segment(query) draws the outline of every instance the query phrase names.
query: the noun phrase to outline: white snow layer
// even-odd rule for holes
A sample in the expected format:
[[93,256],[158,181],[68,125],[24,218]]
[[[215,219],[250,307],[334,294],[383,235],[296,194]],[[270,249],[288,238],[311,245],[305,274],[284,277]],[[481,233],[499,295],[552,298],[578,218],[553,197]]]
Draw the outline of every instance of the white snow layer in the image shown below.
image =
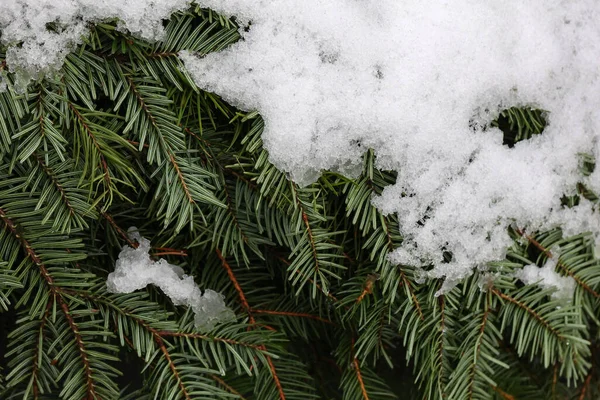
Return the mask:
[[[411,0],[201,0],[196,3],[235,17],[249,30],[240,29],[244,39],[220,53],[204,55],[180,54],[200,87],[215,92],[244,110],[258,110],[267,122],[262,138],[273,163],[302,185],[314,181],[323,170],[335,170],[354,177],[360,169],[361,156],[367,148],[374,148],[380,168],[398,171],[398,181],[373,202],[385,213],[398,213],[405,244],[392,254],[392,261],[403,264],[433,264],[429,277],[446,277],[443,292],[476,268],[484,268],[488,261],[502,259],[511,241],[506,232],[510,224],[532,231],[565,225],[571,234],[592,230],[600,244],[598,212],[587,202],[571,210],[560,207],[561,195],[574,193],[578,180],[596,190],[600,190],[600,167],[587,179],[578,173],[579,153],[588,153],[600,161],[600,3],[596,0],[464,0],[429,2]],[[188,5],[186,0],[0,0],[0,26],[5,44],[23,41],[23,47],[10,47],[7,61],[34,75],[60,66],[68,48],[79,41],[87,22],[119,16],[124,27],[147,39],[157,39],[162,31],[161,18]],[[502,145],[502,133],[497,129],[484,129],[502,109],[513,106],[529,106],[545,110],[548,124],[543,134],[517,144],[512,150]],[[57,20],[64,30],[60,35],[45,31],[45,23]],[[451,263],[443,263],[443,250],[453,254]]]
[[552,298],[571,301],[573,297],[576,281],[571,277],[562,276],[555,271],[557,263],[557,259],[549,259],[542,268],[540,268],[534,264],[525,266],[524,268],[516,272],[515,276],[527,285],[537,284],[543,289],[553,289]]
[[172,301],[176,305],[186,305],[192,308],[195,314],[195,326],[202,331],[210,331],[217,323],[229,321],[235,318],[235,314],[225,304],[223,295],[210,289],[205,290],[203,295],[194,281],[194,277],[185,275],[181,267],[170,264],[164,259],[154,261],[149,257],[150,241],[140,236],[136,228],[129,228],[129,234],[132,240],[136,240],[139,244],[137,250],[129,246],[124,246],[117,259],[114,272],[110,273],[107,279],[107,287],[110,292],[117,293],[128,293],[145,288],[148,284],[152,284],[160,288]]
[[[442,292],[490,261],[502,259],[511,241],[506,230],[510,224],[533,231],[568,224],[570,233],[592,230],[599,239],[599,219],[588,202],[571,211],[560,206],[561,195],[574,193],[578,180],[599,189],[600,173],[584,179],[578,171],[579,153],[589,153],[600,161],[600,3],[596,0],[561,1],[557,0],[503,1],[460,0],[435,2],[384,0],[205,0],[200,3],[249,24],[248,32],[240,30],[244,39],[222,52],[205,55],[180,54],[199,87],[215,92],[242,109],[259,111],[266,123],[263,139],[272,162],[302,185],[314,181],[324,169],[354,175],[359,171],[361,155],[368,147],[375,149],[379,167],[398,171],[398,181],[373,202],[383,213],[398,213],[404,244],[392,254],[392,261],[402,264],[433,264],[429,277],[446,277]],[[510,149],[502,144],[502,132],[497,129],[484,129],[504,107],[527,106],[547,110],[545,132]],[[453,254],[451,263],[443,263],[443,250]]]

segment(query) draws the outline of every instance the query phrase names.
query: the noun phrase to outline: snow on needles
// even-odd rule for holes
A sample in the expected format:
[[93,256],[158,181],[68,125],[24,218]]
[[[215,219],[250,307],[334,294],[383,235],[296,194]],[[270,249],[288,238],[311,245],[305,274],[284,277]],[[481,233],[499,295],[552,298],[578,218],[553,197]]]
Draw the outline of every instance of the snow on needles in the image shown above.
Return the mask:
[[540,268],[536,265],[528,265],[516,272],[514,276],[518,278],[526,285],[538,284],[543,289],[553,289],[552,298],[564,300],[568,301],[572,300],[576,284],[575,280],[571,277],[567,276],[561,276],[555,271],[557,263],[557,259],[553,258],[548,260],[542,268]]
[[[506,229],[511,224],[530,231],[568,224],[570,233],[592,230],[600,244],[600,225],[591,205],[584,201],[575,212],[561,207],[562,194],[574,194],[578,180],[600,189],[600,172],[586,178],[578,172],[580,153],[588,153],[600,161],[600,3],[596,0],[560,1],[556,0],[498,1],[463,0],[430,3],[414,0],[285,0],[204,0],[199,3],[228,15],[234,15],[249,29],[240,31],[244,39],[224,51],[206,55],[180,54],[199,87],[215,92],[242,109],[259,111],[267,123],[262,137],[272,162],[302,185],[314,181],[323,170],[335,170],[353,176],[359,171],[361,155],[368,148],[374,148],[380,168],[398,171],[398,182],[372,201],[385,213],[398,213],[405,242],[391,256],[396,263],[435,266],[426,276],[446,278],[442,292],[490,261],[502,259],[511,242]],[[545,110],[548,125],[542,134],[509,148],[502,145],[502,133],[497,129],[485,129],[503,108],[525,105]],[[453,255],[450,263],[442,261],[445,250]]]
[[[561,207],[561,196],[575,193],[577,181],[600,192],[600,167],[588,178],[578,173],[580,154],[585,153],[600,161],[600,3],[596,0],[465,0],[429,2],[410,0],[198,0],[198,4],[237,18],[243,40],[223,51],[206,55],[180,54],[199,87],[213,91],[244,110],[258,110],[267,124],[262,138],[273,163],[301,185],[315,181],[323,170],[334,170],[352,176],[358,175],[364,150],[374,148],[380,168],[398,171],[398,181],[373,200],[383,213],[398,213],[404,242],[391,256],[399,264],[434,265],[425,275],[435,278],[446,277],[442,292],[490,261],[502,259],[511,242],[506,230],[510,224],[529,231],[566,225],[570,234],[592,230],[600,246],[600,221],[595,206],[585,200],[572,210]],[[77,43],[89,22],[119,16],[123,27],[146,39],[157,39],[162,31],[161,20],[172,11],[186,7],[188,0],[0,0],[1,42],[11,44],[6,57],[12,69],[34,76],[59,68],[69,47]],[[502,132],[488,126],[501,110],[513,106],[528,106],[545,110],[548,125],[542,134],[509,148],[502,145]],[[60,33],[47,32],[46,23],[58,22]],[[453,254],[450,263],[443,262],[444,251]]]
[[[192,0],[170,0],[166,1],[146,0],[0,0],[0,20],[1,42],[6,45],[10,45],[6,55],[6,62],[12,70],[17,72],[17,85],[21,88],[25,87],[31,78],[36,78],[57,71],[62,65],[68,53],[75,45],[79,44],[88,32],[90,23],[119,18],[119,26],[142,38],[150,40],[160,39],[163,33],[162,20],[169,18],[170,14],[177,10],[185,9]],[[50,23],[55,23],[55,31],[47,29]]]
[[181,267],[169,264],[165,259],[154,261],[149,257],[150,241],[140,236],[136,228],[131,227],[128,235],[140,245],[135,249],[128,246],[124,246],[117,259],[114,272],[110,273],[107,279],[107,287],[110,292],[117,293],[128,293],[145,288],[148,284],[152,284],[160,288],[172,301],[176,305],[186,305],[192,308],[195,314],[195,326],[202,331],[212,330],[217,323],[229,321],[235,318],[234,312],[225,305],[223,295],[207,288],[202,294],[192,276],[185,275]]

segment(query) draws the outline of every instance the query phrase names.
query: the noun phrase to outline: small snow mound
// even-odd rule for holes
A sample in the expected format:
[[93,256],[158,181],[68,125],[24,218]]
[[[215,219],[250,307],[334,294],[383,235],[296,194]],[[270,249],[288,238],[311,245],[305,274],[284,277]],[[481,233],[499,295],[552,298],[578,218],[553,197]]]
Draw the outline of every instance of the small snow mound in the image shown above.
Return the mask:
[[150,284],[157,286],[170,298],[175,305],[186,305],[192,308],[195,314],[195,326],[202,331],[210,331],[217,323],[229,321],[235,318],[233,311],[226,306],[223,295],[207,288],[203,294],[194,281],[193,277],[185,275],[181,267],[170,264],[164,259],[153,261],[150,257],[150,241],[142,237],[134,226],[129,231],[130,238],[138,242],[139,246],[135,249],[129,246],[124,246],[117,259],[114,272],[110,273],[107,279],[107,289],[113,293],[129,293],[144,288]]
[[575,280],[571,277],[560,276],[555,270],[558,261],[554,258],[550,258],[541,269],[535,264],[527,265],[515,273],[515,277],[521,280],[524,284],[529,285],[537,284],[541,289],[554,289],[552,296],[553,299],[560,299],[570,301],[573,296],[576,284]]

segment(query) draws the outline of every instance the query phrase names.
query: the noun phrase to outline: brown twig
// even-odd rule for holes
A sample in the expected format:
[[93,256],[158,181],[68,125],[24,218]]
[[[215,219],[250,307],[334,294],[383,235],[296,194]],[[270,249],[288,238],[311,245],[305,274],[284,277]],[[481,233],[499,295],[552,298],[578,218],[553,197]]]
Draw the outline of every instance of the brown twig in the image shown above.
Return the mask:
[[0,207],[0,218],[8,230],[16,239],[28,258],[37,266],[53,297],[58,303],[73,334],[82,362],[86,381],[87,395],[87,399],[96,399],[95,386],[92,377],[92,369],[88,358],[88,354],[81,334],[77,325],[71,314],[68,304],[63,297],[63,293],[60,287],[56,285],[45,264],[26,239],[20,234],[16,225],[8,216],[4,210]]
[[130,247],[134,248],[138,248],[138,243],[134,242],[120,226],[118,226],[114,220],[111,215],[99,208],[100,213],[107,221],[127,243]]
[[353,360],[352,362],[353,368],[356,373],[357,379],[358,380],[362,395],[364,400],[369,400],[369,398],[363,379],[362,374],[360,370],[360,366],[358,360],[355,355],[354,350],[354,340],[352,340],[352,356]]
[[312,252],[313,258],[315,262],[315,270],[318,274],[320,267],[316,245],[308,217],[300,200],[298,197],[298,193],[295,184],[291,184],[295,195],[297,207],[301,210],[302,218],[303,222],[305,226]]
[[81,114],[74,105],[70,102],[68,102],[68,107],[72,110],[80,124],[91,140],[99,155],[101,165],[104,172],[103,178],[105,182],[107,189],[109,189],[111,185],[111,178],[109,169],[106,160],[104,156],[100,145],[91,129]]
[[589,372],[587,376],[582,387],[578,400],[584,400],[585,398],[586,393],[591,381],[592,375],[592,371]]
[[46,165],[44,161],[37,153],[33,153],[33,156],[38,163],[40,167],[48,177],[60,193],[61,198],[69,210],[69,214],[72,218],[75,214],[73,206],[71,204],[63,187],[58,180],[55,175],[51,168]]
[[508,301],[514,304],[520,308],[524,310],[538,321],[542,325],[556,336],[562,341],[564,340],[563,336],[551,326],[550,326],[548,322],[542,318],[539,314],[529,307],[516,299],[503,293],[498,290],[494,288],[491,292],[504,300]]
[[[239,298],[242,305],[248,315],[251,324],[255,326],[256,322],[244,293],[235,276],[231,267],[224,257],[219,249],[216,249],[217,256],[220,260],[223,267],[226,271],[230,280],[238,293]],[[266,355],[267,362],[268,364],[279,395],[280,400],[285,400],[286,398],[274,364],[270,356]],[[267,352],[266,346],[261,345],[257,348]]]
[[492,385],[493,390],[497,392],[503,399],[508,400],[516,400],[514,396],[509,394],[505,392],[497,386]]
[[158,345],[166,360],[177,382],[181,392],[184,396],[186,400],[192,400],[192,399],[186,389],[174,363],[173,362],[161,336],[159,335],[154,335],[154,340]]
[[230,392],[233,394],[237,395],[242,400],[246,400],[246,398],[236,390],[225,382],[224,380],[213,374],[211,374],[210,377],[224,387]]

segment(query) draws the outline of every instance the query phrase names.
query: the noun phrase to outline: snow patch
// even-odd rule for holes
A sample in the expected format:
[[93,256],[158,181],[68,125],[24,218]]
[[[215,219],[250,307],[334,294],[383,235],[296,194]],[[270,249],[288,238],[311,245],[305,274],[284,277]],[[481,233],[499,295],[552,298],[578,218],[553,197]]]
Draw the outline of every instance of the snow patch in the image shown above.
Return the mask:
[[164,259],[153,261],[150,257],[150,241],[142,237],[134,226],[128,230],[130,238],[138,242],[139,246],[135,249],[129,246],[124,246],[117,259],[114,272],[110,273],[107,279],[107,289],[113,293],[131,293],[136,290],[142,289],[151,284],[160,288],[172,301],[176,305],[186,305],[192,308],[195,314],[195,326],[202,331],[211,331],[216,324],[229,321],[235,319],[235,314],[225,304],[223,295],[207,288],[203,294],[194,281],[194,277],[185,275],[181,267],[170,264]]
[[529,285],[537,284],[541,289],[553,289],[552,299],[561,299],[570,301],[573,297],[576,284],[575,280],[571,277],[566,276],[562,276],[555,271],[557,263],[557,259],[551,257],[541,269],[535,264],[525,266],[520,270],[515,273],[515,277],[521,280],[524,284]]
[[[372,201],[383,213],[398,213],[404,244],[390,256],[397,264],[434,265],[426,274],[429,278],[446,278],[442,293],[489,261],[503,259],[512,241],[506,231],[510,224],[529,231],[553,227],[565,221],[571,234],[592,230],[599,239],[600,227],[584,221],[596,211],[587,206],[562,212],[561,195],[573,192],[579,180],[598,187],[598,172],[585,179],[578,170],[580,153],[590,154],[600,161],[600,67],[600,3],[596,0],[565,1],[561,0],[501,1],[461,0],[431,4],[413,0],[285,0],[204,0],[199,3],[236,18],[249,29],[240,29],[243,40],[220,52],[206,55],[180,54],[198,86],[218,94],[242,109],[259,111],[265,121],[263,141],[273,163],[302,185],[313,182],[323,170],[335,170],[354,177],[359,172],[363,151],[374,148],[380,168],[398,171],[398,182]],[[495,128],[484,129],[504,108],[526,106],[545,110],[546,127],[542,135],[517,143],[512,149],[502,145],[502,132]],[[443,252],[452,253],[452,261],[444,262]],[[569,213],[579,214],[569,223]]]

